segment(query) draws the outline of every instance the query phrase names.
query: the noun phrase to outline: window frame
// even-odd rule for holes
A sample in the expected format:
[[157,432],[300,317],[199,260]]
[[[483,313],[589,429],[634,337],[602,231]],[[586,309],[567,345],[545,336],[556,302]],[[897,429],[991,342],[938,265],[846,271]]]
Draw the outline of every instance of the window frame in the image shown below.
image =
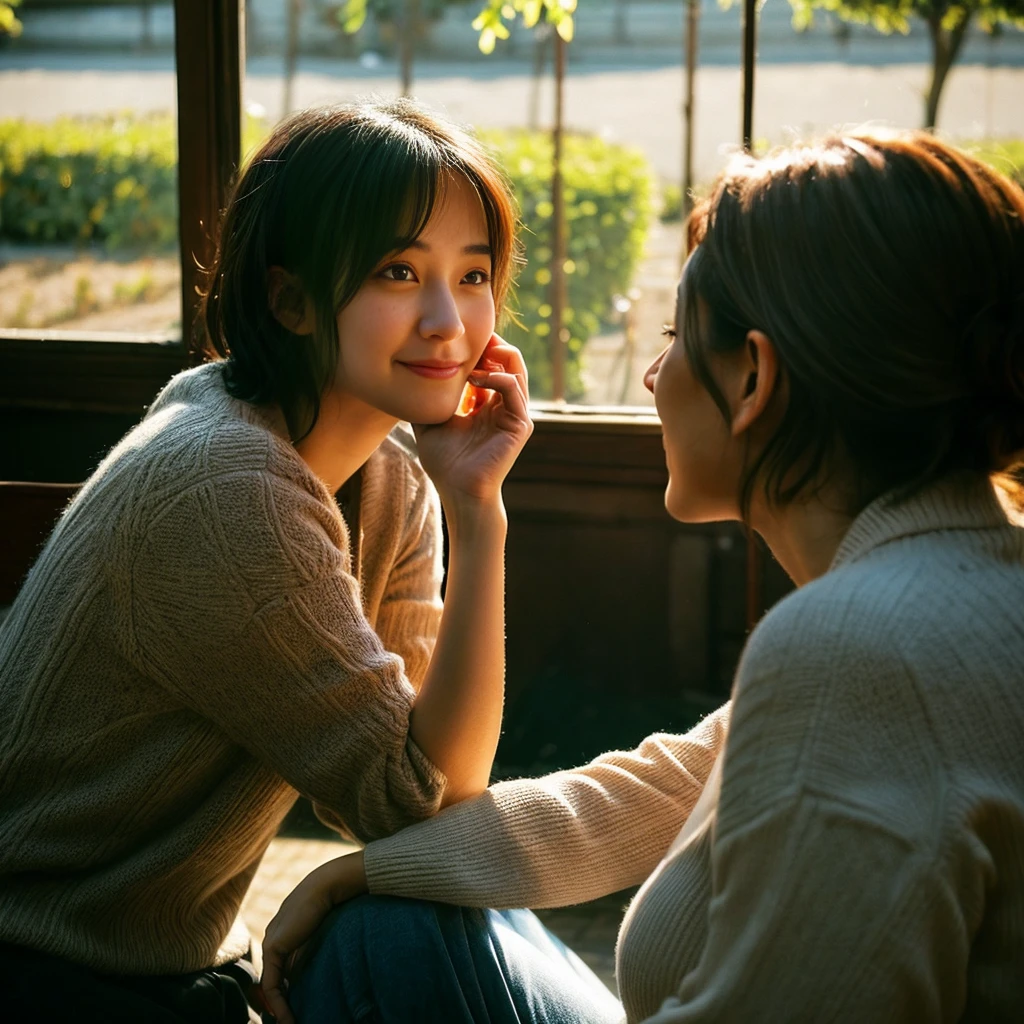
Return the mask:
[[175,0],[175,61],[177,105],[178,180],[182,321],[181,337],[163,334],[0,329],[0,407],[141,413],[168,378],[195,360],[195,328],[201,268],[209,263],[211,231],[224,207],[233,172],[241,157],[241,91],[244,62],[244,0]]

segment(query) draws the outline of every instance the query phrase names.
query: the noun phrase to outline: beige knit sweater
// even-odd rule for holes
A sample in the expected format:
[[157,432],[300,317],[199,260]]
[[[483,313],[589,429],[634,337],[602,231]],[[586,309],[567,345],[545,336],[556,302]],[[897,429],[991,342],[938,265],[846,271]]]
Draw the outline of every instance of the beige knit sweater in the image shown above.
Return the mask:
[[685,736],[652,735],[635,752],[607,754],[581,769],[494,786],[482,797],[366,848],[370,890],[482,906],[551,906],[582,901],[642,882],[622,925],[617,950],[618,981],[628,1021],[668,1024],[687,1022],[1007,1022],[1024,1020],[1024,530],[1010,526],[987,481],[946,481],[898,507],[878,501],[855,519],[827,574],[782,601],[754,631],[739,666],[731,712],[725,707]]
[[410,447],[411,435],[396,431],[370,459],[362,473],[360,566],[350,564],[350,537],[336,502],[292,448],[280,414],[229,398],[219,364],[180,374],[164,389],[147,416],[109,455],[65,512],[0,630],[0,940],[36,947],[111,972],[149,974],[191,971],[227,961],[244,952],[250,940],[235,916],[258,863],[298,791],[312,799],[327,822],[366,841],[436,812],[445,779],[407,737],[413,685],[425,672],[439,623],[441,563],[439,503]]

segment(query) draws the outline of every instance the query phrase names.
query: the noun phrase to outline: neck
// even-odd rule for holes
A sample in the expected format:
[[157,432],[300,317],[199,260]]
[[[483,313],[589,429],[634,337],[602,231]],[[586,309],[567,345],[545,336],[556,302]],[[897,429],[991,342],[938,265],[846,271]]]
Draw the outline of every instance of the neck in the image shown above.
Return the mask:
[[829,501],[828,495],[820,495],[814,499],[801,503],[795,503],[779,508],[752,510],[752,521],[755,529],[763,538],[777,560],[798,587],[824,574],[828,569],[854,517],[839,510],[841,506],[837,500]]
[[333,495],[367,461],[399,420],[350,397],[329,393],[324,396],[316,425],[309,434],[295,445],[296,451]]

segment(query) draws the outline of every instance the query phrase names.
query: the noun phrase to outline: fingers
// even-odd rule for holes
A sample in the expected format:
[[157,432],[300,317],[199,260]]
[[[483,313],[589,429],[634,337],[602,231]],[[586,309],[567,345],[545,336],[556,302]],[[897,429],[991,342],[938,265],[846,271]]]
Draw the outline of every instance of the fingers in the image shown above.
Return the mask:
[[[520,378],[524,394],[529,398],[528,379],[528,369],[520,350],[494,333],[484,354],[482,362],[493,361],[506,371],[513,373]],[[497,369],[497,367],[488,367],[488,369]]]
[[528,399],[524,389],[524,383],[517,374],[509,372],[475,372],[470,378],[470,382],[476,386],[486,388],[495,392],[500,396],[507,411],[515,418],[532,429],[532,422],[529,415]]
[[263,946],[263,971],[260,984],[260,989],[267,1004],[267,1008],[279,1024],[295,1024],[284,994],[284,973],[286,956],[282,950],[272,946]]

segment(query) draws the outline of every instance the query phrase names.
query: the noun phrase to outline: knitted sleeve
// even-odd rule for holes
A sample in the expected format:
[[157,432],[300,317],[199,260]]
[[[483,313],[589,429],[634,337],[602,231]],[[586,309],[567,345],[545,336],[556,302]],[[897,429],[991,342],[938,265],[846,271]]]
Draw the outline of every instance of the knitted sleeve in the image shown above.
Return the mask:
[[[397,557],[389,573],[376,619],[376,632],[384,648],[401,659],[406,679],[418,693],[433,651],[443,609],[440,590],[443,575],[440,503],[435,489],[421,469],[415,472],[407,465],[405,470],[409,487],[406,493],[406,516]],[[331,807],[314,801],[314,811],[322,821],[333,828],[345,831],[345,824]],[[410,739],[410,747],[418,750]]]
[[362,615],[358,583],[350,573],[344,524],[325,493],[316,494],[308,481],[286,471],[224,469],[168,497],[147,517],[132,564],[126,627],[130,658],[173,696],[261,760],[309,799],[329,809],[343,831],[366,841],[436,813],[446,780],[408,737],[409,715],[415,692],[403,673],[401,658],[389,652]]
[[422,683],[436,642],[443,606],[440,595],[443,572],[442,556],[443,552],[440,504],[436,489],[420,468],[413,480],[401,550],[388,578],[384,595],[377,617],[377,631],[385,647],[403,657],[407,677],[417,691]]
[[635,751],[607,753],[580,769],[494,785],[481,796],[446,809],[433,819],[366,847],[365,862],[370,891],[474,906],[511,907],[551,907],[583,902],[641,882],[654,869],[695,804],[724,739],[728,723],[728,704],[683,735],[652,734]]
[[647,1024],[676,1024],[730,1020],[933,1021],[958,1019],[963,1006],[967,962],[974,925],[964,911],[963,886],[978,909],[985,903],[986,854],[979,846],[953,870],[939,840],[950,786],[920,691],[893,638],[864,630],[864,615],[809,588],[798,600],[789,599],[755,633],[740,668],[711,849],[712,888],[707,940],[700,962]]

